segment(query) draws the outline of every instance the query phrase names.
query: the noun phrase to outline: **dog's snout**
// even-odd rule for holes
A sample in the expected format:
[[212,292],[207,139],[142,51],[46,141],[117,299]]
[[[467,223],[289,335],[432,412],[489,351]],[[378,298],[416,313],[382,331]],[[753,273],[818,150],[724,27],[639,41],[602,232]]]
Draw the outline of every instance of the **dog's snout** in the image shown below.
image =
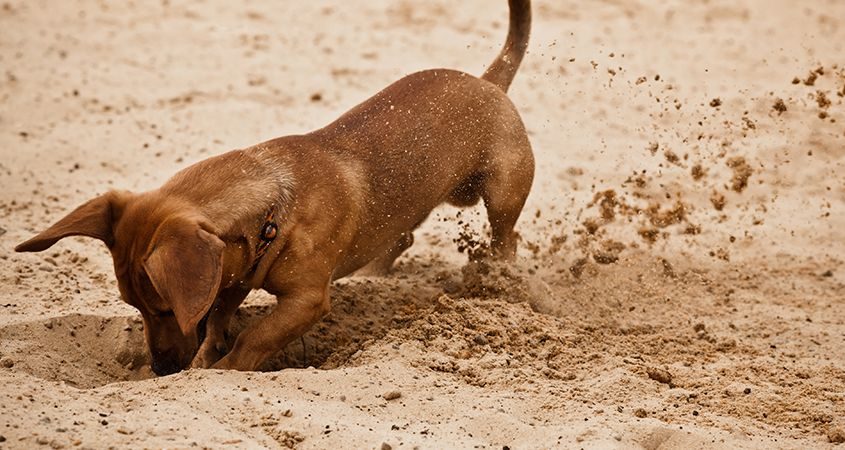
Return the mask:
[[164,376],[179,372],[181,369],[181,367],[177,360],[171,359],[157,359],[152,362],[151,367],[154,373],[159,376]]

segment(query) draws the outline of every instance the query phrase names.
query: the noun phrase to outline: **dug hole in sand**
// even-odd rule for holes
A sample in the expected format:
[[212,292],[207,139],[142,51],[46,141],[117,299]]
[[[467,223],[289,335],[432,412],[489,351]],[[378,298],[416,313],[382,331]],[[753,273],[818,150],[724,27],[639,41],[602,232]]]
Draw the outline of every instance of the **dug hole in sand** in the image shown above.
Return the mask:
[[[498,51],[506,29],[506,5],[482,1],[270,2],[169,2],[124,5],[78,0],[50,3],[7,1],[0,6],[0,371],[0,448],[144,447],[445,448],[828,448],[845,443],[845,176],[845,3],[824,1],[596,2],[534,1],[533,41],[510,91],[530,133],[538,164],[534,188],[518,225],[522,238],[518,264],[468,262],[488,240],[483,209],[438,209],[416,234],[416,243],[388,278],[353,277],[335,283],[332,313],[259,373],[189,371],[157,379],[150,372],[139,315],[119,298],[108,251],[97,241],[70,238],[44,254],[14,254],[11,248],[91,196],[112,188],[144,190],[156,187],[177,170],[212,154],[319,127],[404,74],[436,66],[478,73]],[[235,332],[268,311],[275,299],[254,292],[236,318]]]

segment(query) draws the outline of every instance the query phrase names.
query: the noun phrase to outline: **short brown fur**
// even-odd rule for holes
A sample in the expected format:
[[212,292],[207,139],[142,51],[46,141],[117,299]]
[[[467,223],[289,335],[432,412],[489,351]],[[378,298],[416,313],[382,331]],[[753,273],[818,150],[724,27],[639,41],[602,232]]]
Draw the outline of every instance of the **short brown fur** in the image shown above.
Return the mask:
[[[319,320],[330,310],[329,287],[332,281],[359,270],[382,274],[413,241],[412,232],[437,205],[447,202],[463,207],[484,200],[492,230],[491,248],[496,257],[513,258],[518,244],[514,227],[533,182],[534,162],[526,131],[517,111],[505,94],[526,49],[530,23],[530,0],[510,0],[511,22],[506,46],[482,78],[447,69],[427,70],[402,78],[326,127],[308,134],[281,138],[204,160],[179,172],[159,189],[138,194],[113,190],[86,203],[43,232],[15,248],[19,251],[43,251],[65,236],[82,235],[102,240],[110,248],[122,298],[141,312],[155,373],[166,374],[190,367],[254,370]],[[280,302],[271,313],[239,334],[232,349],[226,348],[224,334],[233,315],[250,290],[259,288],[277,296]],[[262,226],[271,212],[280,229],[263,257],[256,255]]]

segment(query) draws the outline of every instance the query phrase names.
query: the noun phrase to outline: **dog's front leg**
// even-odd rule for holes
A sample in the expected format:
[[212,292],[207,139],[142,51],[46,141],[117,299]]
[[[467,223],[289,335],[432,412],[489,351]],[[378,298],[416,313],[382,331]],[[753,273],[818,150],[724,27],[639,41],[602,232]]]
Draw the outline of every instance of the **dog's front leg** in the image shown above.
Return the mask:
[[212,307],[206,325],[206,334],[205,338],[191,363],[191,368],[208,368],[221,359],[228,351],[225,336],[232,318],[240,305],[248,294],[250,290],[237,287],[222,290]]
[[278,298],[278,304],[270,314],[245,330],[239,335],[231,351],[222,359],[211,367],[215,369],[230,369],[247,371],[258,369],[263,362],[283,349],[287,344],[303,334],[331,310],[328,292],[328,281],[319,288],[297,288]]

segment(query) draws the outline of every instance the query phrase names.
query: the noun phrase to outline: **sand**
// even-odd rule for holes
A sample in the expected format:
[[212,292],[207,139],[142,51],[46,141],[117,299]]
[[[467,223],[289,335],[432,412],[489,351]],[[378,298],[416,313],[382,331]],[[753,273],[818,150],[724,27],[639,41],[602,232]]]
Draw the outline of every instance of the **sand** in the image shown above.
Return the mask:
[[[538,162],[534,187],[518,226],[523,238],[516,264],[468,262],[488,236],[483,209],[438,209],[416,233],[416,243],[388,278],[352,277],[334,284],[332,314],[258,373],[191,371],[156,379],[149,369],[139,314],[120,302],[108,252],[100,242],[70,238],[42,254],[14,254],[11,248],[87,199],[108,189],[150,190],[191,162],[268,139],[318,128],[404,74],[436,66],[481,73],[501,47],[506,27],[505,1],[172,2],[8,1],[0,11],[0,448],[208,447],[329,448],[828,448],[845,443],[845,41],[845,2],[770,0],[535,2],[532,43],[510,93],[527,125]],[[256,291],[237,315],[236,331],[269,310],[275,299]]]

